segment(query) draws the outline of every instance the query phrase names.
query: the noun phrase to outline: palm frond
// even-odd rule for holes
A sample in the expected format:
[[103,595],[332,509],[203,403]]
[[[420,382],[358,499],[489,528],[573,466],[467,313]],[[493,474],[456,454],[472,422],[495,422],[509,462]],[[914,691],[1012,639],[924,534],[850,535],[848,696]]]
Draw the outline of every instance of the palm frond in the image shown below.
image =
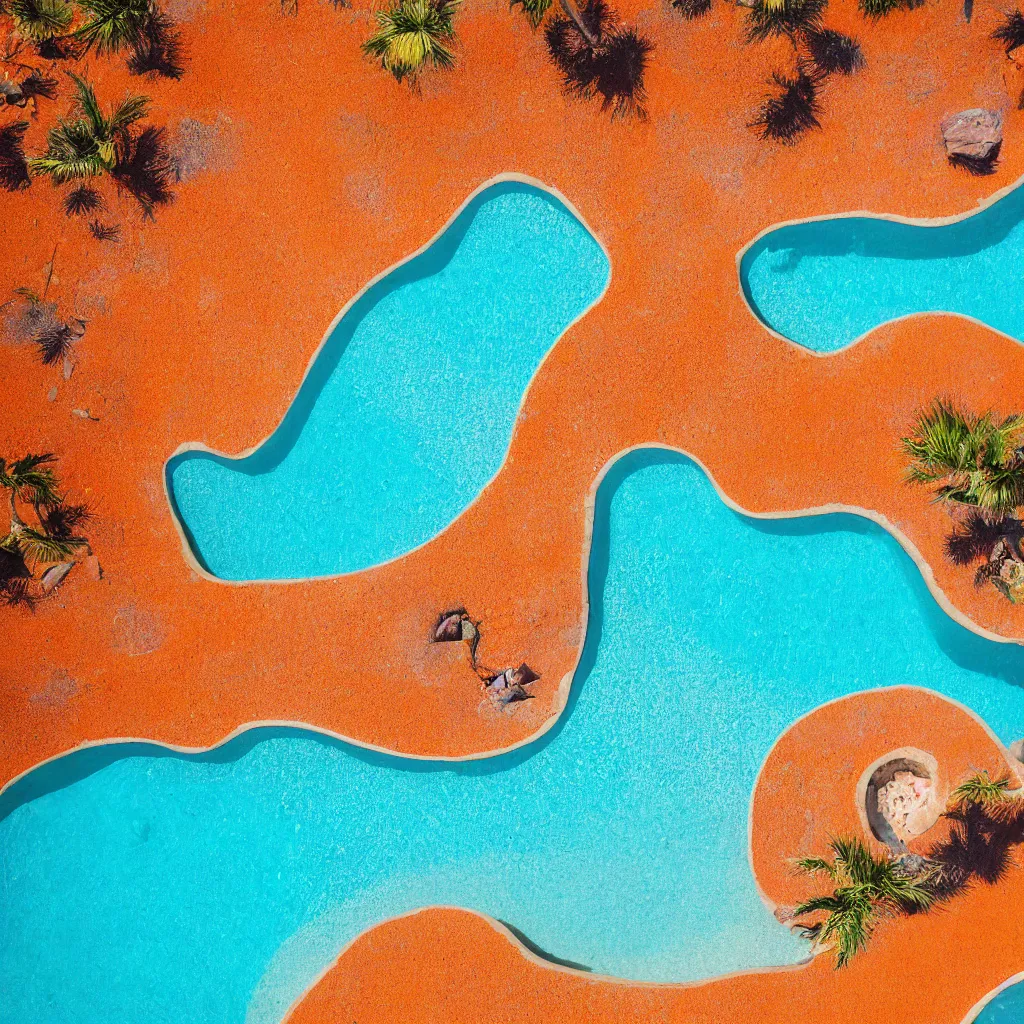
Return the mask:
[[798,867],[811,874],[825,874],[836,885],[831,893],[814,896],[798,905],[794,912],[795,917],[818,912],[828,915],[813,931],[818,942],[836,942],[836,968],[844,967],[867,943],[876,922],[882,916],[928,910],[936,899],[937,868],[913,874],[887,856],[875,857],[865,843],[855,838],[833,837],[829,844],[834,859],[811,857],[798,861]]
[[145,116],[148,112],[150,101],[148,97],[142,96],[133,96],[129,95],[112,111],[108,119],[109,134],[125,131],[130,126]]
[[12,20],[15,33],[23,39],[38,44],[62,35],[70,26],[74,16],[73,8],[64,0],[11,0],[9,7],[9,14]]
[[83,78],[72,72],[67,72],[75,85],[75,104],[90,125],[94,136],[105,136],[107,131],[107,122],[102,112],[93,87]]
[[799,858],[796,863],[798,870],[810,874],[825,874],[831,878],[835,878],[835,870],[834,865],[825,858],[817,857]]
[[152,12],[151,0],[78,0],[88,19],[74,34],[88,47],[95,47],[98,53],[116,52],[127,46],[136,47],[143,41],[147,22]]
[[972,774],[954,789],[950,797],[950,806],[954,808],[962,808],[968,805],[986,806],[1003,803],[1011,799],[1010,792],[1011,779],[1008,774],[995,779],[991,778],[987,770]]
[[454,54],[446,44],[455,37],[453,21],[461,0],[402,0],[395,8],[377,13],[378,30],[362,45],[366,55],[380,60],[382,67],[394,75],[397,81],[416,74],[428,64],[444,69],[454,66]]
[[532,28],[535,29],[540,25],[551,6],[553,0],[510,0],[510,9],[518,5],[522,8],[523,12]]
[[747,30],[750,41],[762,41],[772,36],[787,36],[793,38],[802,33],[820,31],[823,26],[822,22],[827,0],[754,0],[752,6],[748,8],[748,19]]
[[81,538],[74,537],[63,539],[50,536],[26,526],[18,535],[19,546],[23,555],[37,563],[44,564],[62,561],[72,556],[77,548],[84,546],[87,542]]

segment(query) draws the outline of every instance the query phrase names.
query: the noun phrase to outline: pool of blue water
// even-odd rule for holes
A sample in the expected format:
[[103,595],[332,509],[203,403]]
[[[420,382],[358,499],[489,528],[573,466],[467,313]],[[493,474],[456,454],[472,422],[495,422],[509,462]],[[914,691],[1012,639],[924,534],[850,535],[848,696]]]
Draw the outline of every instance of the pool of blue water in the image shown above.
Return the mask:
[[521,400],[538,365],[565,329],[599,299],[611,274],[607,256],[589,231],[554,195],[525,184],[505,181],[483,190],[426,251],[398,268],[363,293],[334,328],[279,427],[253,454],[239,461],[195,450],[170,459],[166,472],[172,507],[199,562],[214,575],[231,580],[307,578],[358,570],[400,556],[434,537],[457,517],[496,473],[507,449]]
[[958,222],[944,226],[924,227],[865,217],[841,217],[780,227],[753,243],[740,262],[741,285],[752,309],[763,322],[790,340],[820,353],[839,350],[883,323],[917,312],[942,311],[970,316],[1019,340],[1024,340],[1024,189],[1017,188],[994,204]]
[[551,732],[516,752],[471,763],[423,762],[365,751],[300,730],[255,730],[206,755],[180,756],[141,744],[94,748],[39,767],[0,796],[0,1018],[5,1024],[273,1022],[348,941],[378,920],[438,902],[477,909],[514,926],[544,951],[593,970],[634,979],[683,980],[795,961],[807,948],[776,922],[761,901],[748,862],[748,813],[757,772],[775,740],[796,718],[834,697],[869,688],[908,683],[930,687],[972,706],[1007,742],[1024,734],[1024,649],[979,638],[943,614],[899,544],[873,523],[847,514],[767,523],[731,512],[693,461],[664,451],[640,451],[621,458],[599,487],[589,579],[592,604],[585,649],[565,714]]
[[975,1024],[1021,1024],[1024,1020],[1024,983],[1018,983],[1009,987],[992,999],[975,1019]]

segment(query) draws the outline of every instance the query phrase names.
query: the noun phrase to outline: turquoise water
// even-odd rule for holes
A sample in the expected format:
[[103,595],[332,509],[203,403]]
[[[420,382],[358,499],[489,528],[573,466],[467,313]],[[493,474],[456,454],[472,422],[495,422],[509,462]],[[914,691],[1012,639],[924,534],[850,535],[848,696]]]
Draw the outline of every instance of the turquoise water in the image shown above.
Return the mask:
[[775,922],[760,900],[747,860],[749,808],[756,774],[777,737],[799,716],[833,698],[867,688],[914,682],[954,696],[981,713],[1005,741],[1024,735],[1024,649],[985,640],[957,625],[936,606],[911,560],[888,534],[870,522],[846,514],[766,523],[730,512],[695,463],[665,451],[627,454],[598,489],[590,581],[592,604],[585,651],[564,717],[545,737],[514,753],[471,763],[420,762],[365,751],[300,730],[256,730],[207,755],[178,756],[141,744],[77,752],[34,771],[0,797],[0,1019],[9,1024],[278,1021],[289,1003],[350,938],[379,920],[419,906],[441,902],[478,909],[509,923],[550,954],[600,972],[640,979],[684,980],[798,960],[807,947]]
[[943,311],[971,316],[1017,339],[1024,341],[1024,189],[1019,187],[993,205],[961,221],[942,227],[913,226],[874,218],[844,217],[782,227],[768,233],[744,254],[740,270],[743,291],[756,314],[778,333],[816,352],[831,352],[841,349],[879,325],[907,314],[929,311]]
[[1021,1024],[1024,1020],[1024,983],[1018,983],[1005,990],[988,1003],[976,1019],[976,1024]]
[[600,298],[611,273],[606,255],[584,225],[552,195],[522,183],[499,183],[480,193],[427,251],[393,271],[362,295],[333,330],[279,427],[255,453],[238,461],[194,451],[170,460],[166,477],[173,507],[200,562],[214,575],[233,580],[306,578],[358,570],[400,556],[432,538],[454,520],[497,472],[507,449],[521,400],[537,367],[564,330]]

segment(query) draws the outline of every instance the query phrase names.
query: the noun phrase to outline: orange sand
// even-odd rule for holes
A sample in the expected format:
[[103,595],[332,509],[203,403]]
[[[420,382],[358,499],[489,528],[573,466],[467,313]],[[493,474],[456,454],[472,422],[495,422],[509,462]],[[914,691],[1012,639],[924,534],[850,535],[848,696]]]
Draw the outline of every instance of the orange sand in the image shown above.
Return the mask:
[[[819,955],[809,966],[734,976],[695,986],[628,984],[557,968],[538,960],[487,920],[465,911],[438,908],[383,924],[360,937],[288,1017],[289,1024],[456,1021],[467,1024],[531,1021],[674,1021],[696,1024],[748,1021],[789,1024],[796,1020],[832,1024],[894,1024],[899,1021],[958,1024],[984,994],[1018,972],[1024,959],[1024,922],[1007,910],[1024,900],[1024,872],[1017,854],[1013,868],[998,886],[981,886],[932,914],[882,923],[867,950],[842,971],[833,971],[830,954]],[[874,758],[900,746],[915,746],[935,754],[945,783],[955,784],[971,769],[1006,770],[1002,752],[975,719],[950,702],[916,689],[900,688],[846,698],[816,711],[793,726],[773,749],[755,794],[753,821],[755,875],[770,897],[781,902],[796,901],[812,892],[807,880],[793,874],[786,858],[823,852],[828,834],[861,834],[852,797],[858,777]],[[924,835],[915,846],[926,850],[938,828]]]
[[[976,622],[1009,637],[1024,637],[1023,613],[942,560],[946,513],[903,485],[895,442],[917,406],[945,393],[976,407],[1020,408],[1024,347],[948,316],[922,318],[883,328],[849,351],[823,359],[767,335],[740,298],[734,254],[761,229],[783,219],[863,209],[914,216],[957,214],[1024,174],[1021,116],[1009,111],[999,173],[980,180],[948,168],[936,132],[944,114],[977,104],[1009,108],[1003,54],[988,38],[998,7],[980,2],[969,27],[952,3],[866,22],[849,2],[834,3],[828,22],[861,38],[868,70],[826,88],[823,130],[790,149],[761,144],[745,126],[761,100],[770,70],[788,61],[787,44],[743,45],[741,12],[719,0],[709,18],[688,25],[664,6],[625,0],[619,8],[655,40],[648,123],[611,123],[593,106],[566,101],[539,39],[502,0],[475,0],[459,14],[460,62],[454,73],[425,77],[420,94],[396,84],[359,56],[373,15],[305,1],[296,19],[282,18],[273,0],[246,8],[196,0],[185,31],[192,65],[183,82],[144,83],[155,104],[153,120],[174,128],[185,115],[221,125],[223,148],[215,167],[181,186],[176,203],[149,226],[129,221],[122,244],[102,246],[65,218],[45,182],[2,201],[0,289],[40,285],[55,241],[60,243],[51,294],[92,317],[71,380],[39,365],[32,351],[0,346],[0,376],[6,383],[2,453],[55,450],[65,479],[100,515],[90,532],[103,578],[80,569],[37,614],[3,612],[5,670],[0,678],[0,780],[85,740],[131,735],[206,746],[250,720],[297,720],[401,751],[454,757],[505,746],[532,734],[554,710],[559,682],[575,663],[584,615],[581,581],[585,499],[600,467],[625,446],[656,440],[699,456],[731,497],[751,511],[793,510],[835,501],[879,511],[917,546],[951,601]],[[233,587],[200,579],[185,564],[162,490],[163,461],[184,440],[238,452],[268,435],[284,413],[328,322],[363,283],[428,240],[474,187],[502,170],[530,174],[563,192],[611,252],[609,294],[553,350],[529,391],[504,470],[473,507],[435,541],[398,563],[331,582]],[[909,1018],[872,982],[884,951],[911,925],[930,959],[900,960],[921,981],[908,997],[930,1023],[982,994],[1014,948],[1013,884],[972,894],[948,913],[888,929],[868,958],[837,979],[824,967],[689,991],[694,1019],[748,1019],[752,997],[764,1013],[814,1020]],[[442,965],[471,993],[487,969],[486,1014],[508,986],[538,1020],[620,1013],[635,1000],[651,1020],[672,1010],[675,990],[598,986],[525,963],[483,923],[435,913],[372,932],[347,956],[349,992],[405,1021],[430,1012]],[[482,707],[477,682],[454,645],[427,647],[424,636],[438,610],[459,602],[484,621],[483,660],[498,666],[524,658],[544,675],[534,700],[501,715]],[[119,95],[128,80],[114,62],[90,61],[103,100]],[[948,966],[970,941],[982,952],[955,982]],[[797,821],[775,847],[788,850],[804,832]],[[49,112],[32,128],[30,149],[38,151]],[[405,985],[390,967],[401,946]]]

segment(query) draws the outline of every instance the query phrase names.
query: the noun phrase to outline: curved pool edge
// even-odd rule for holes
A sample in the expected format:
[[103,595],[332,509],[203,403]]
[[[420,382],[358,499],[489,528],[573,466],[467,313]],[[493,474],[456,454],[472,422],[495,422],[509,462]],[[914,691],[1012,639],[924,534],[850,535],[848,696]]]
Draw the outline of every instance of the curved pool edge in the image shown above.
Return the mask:
[[827,359],[848,351],[885,326],[923,317],[951,317],[978,325],[998,336],[1009,340],[1017,345],[1024,345],[1024,340],[1013,337],[975,317],[950,311],[919,311],[890,319],[871,328],[839,348],[828,351],[820,351],[802,344],[780,333],[763,319],[751,297],[744,278],[742,263],[746,255],[758,242],[777,230],[808,224],[850,219],[865,219],[891,222],[913,227],[940,228],[967,220],[993,206],[1019,188],[1024,188],[1024,174],[1014,181],[979,201],[974,209],[943,217],[927,218],[875,212],[863,209],[836,214],[824,214],[778,221],[761,230],[737,251],[735,258],[739,294],[747,310],[755,321],[771,336],[786,343],[802,353],[813,357]]
[[[581,547],[581,587],[580,638],[572,666],[560,679],[553,698],[550,713],[536,730],[508,745],[459,755],[425,754],[362,740],[322,725],[287,719],[250,719],[208,744],[191,744],[141,737],[123,736],[84,741],[40,760],[0,784],[0,798],[13,785],[36,769],[76,751],[101,746],[133,743],[148,744],[185,755],[202,754],[215,750],[253,729],[281,727],[304,730],[372,752],[418,761],[456,763],[484,760],[513,752],[536,742],[558,723],[568,703],[574,680],[579,669],[587,639],[590,611],[589,591],[591,558],[598,491],[607,475],[621,460],[634,453],[649,450],[669,452],[692,461],[706,477],[720,500],[732,511],[747,518],[768,521],[798,519],[835,514],[847,514],[872,521],[895,539],[914,562],[929,592],[944,613],[959,625],[980,637],[1002,644],[1024,646],[1024,639],[1004,637],[976,623],[952,604],[935,580],[931,567],[910,539],[881,513],[860,507],[835,503],[789,511],[755,512],[746,509],[728,495],[702,460],[681,447],[658,442],[645,442],[622,449],[607,460],[597,473],[584,500],[584,526]],[[227,581],[212,577],[215,582],[245,586],[260,581]],[[910,686],[914,689],[929,690],[922,686]],[[879,687],[870,689],[894,689],[898,687]],[[971,709],[965,708],[975,718],[979,718]],[[996,739],[1002,750],[1006,746]]]
[[[573,667],[560,679],[549,715],[537,730],[508,746],[454,756],[408,753],[348,736],[324,726],[281,719],[250,720],[213,743],[198,746],[134,737],[122,737],[92,740],[55,754],[25,769],[0,787],[0,798],[35,770],[78,751],[109,746],[138,744],[185,756],[208,754],[254,730],[272,728],[292,729],[346,744],[356,749],[417,762],[453,763],[481,761],[516,751],[537,742],[561,721],[581,664],[589,630],[590,611],[589,586],[598,491],[610,471],[627,455],[647,450],[668,452],[688,459],[703,472],[724,505],[739,515],[758,520],[785,520],[840,513],[856,515],[873,521],[898,541],[915,563],[931,594],[947,616],[981,637],[1003,643],[1019,643],[982,629],[952,606],[935,584],[929,567],[911,542],[879,513],[835,504],[797,511],[758,513],[746,511],[726,494],[701,460],[681,449],[661,443],[635,445],[618,452],[604,464],[592,483],[585,502],[585,528],[583,537],[581,583],[583,595],[581,614],[583,627]],[[798,724],[825,707],[847,700],[853,695],[844,695],[822,703],[787,725],[770,746],[755,776],[747,809],[747,864],[757,892],[770,914],[780,905],[764,889],[755,867],[753,845],[755,797],[767,764],[784,737]],[[980,716],[961,702],[918,684],[901,684],[857,690],[857,694],[905,690],[933,694],[961,709],[979,724],[1010,766],[1013,762],[1005,745]],[[626,984],[645,984],[658,987],[698,986],[738,974],[756,974],[768,971],[798,969],[815,959],[810,956],[800,962],[764,968],[754,968],[683,982],[641,982],[609,975],[609,979]],[[522,954],[546,966],[568,971],[593,980],[607,977],[554,963],[531,952],[525,945]],[[30,795],[13,805],[11,811],[35,798]],[[512,933],[508,932],[518,947],[524,944]],[[418,913],[431,907],[420,907],[411,913]]]
[[524,960],[543,969],[598,983],[645,989],[691,989],[740,977],[801,971],[811,964],[811,958],[793,964],[738,970],[706,978],[689,981],[666,982],[634,980],[580,969],[544,957],[533,951],[504,923],[481,911],[445,904],[436,904],[418,908],[381,920],[351,939],[293,1002],[281,1019],[280,1024],[288,1024],[310,994],[327,975],[337,968],[347,952],[359,941],[371,932],[394,922],[405,920],[434,911],[450,911],[471,916],[480,920],[505,939]]
[[1024,981],[1024,971],[1020,971],[1007,979],[985,995],[977,1002],[971,1008],[962,1020],[960,1024],[971,1024],[978,1019],[992,1001],[1008,989]]
[[[292,397],[273,429],[257,443],[233,455],[211,447],[202,441],[183,442],[164,461],[161,468],[161,478],[166,504],[179,539],[186,565],[201,578],[211,582],[232,586],[282,585],[341,579],[389,565],[424,548],[441,537],[478,502],[484,493],[503,471],[511,452],[516,430],[531,388],[553,351],[572,328],[603,301],[610,287],[614,270],[609,250],[575,205],[557,189],[534,177],[517,172],[502,172],[482,182],[466,197],[433,235],[419,247],[380,271],[355,292],[331,321],[309,359]],[[498,468],[454,519],[430,538],[402,553],[369,566],[340,573],[305,577],[234,580],[218,576],[203,565],[190,539],[190,532],[180,513],[170,485],[170,466],[176,459],[193,452],[231,462],[241,461],[253,455],[270,440],[290,413],[322,352],[336,328],[348,313],[368,292],[401,267],[424,255],[455,223],[467,208],[485,191],[503,183],[519,183],[536,189],[557,200],[577,220],[599,247],[608,263],[608,276],[598,296],[570,322],[549,347],[537,365],[521,395],[512,424],[512,434]]]

